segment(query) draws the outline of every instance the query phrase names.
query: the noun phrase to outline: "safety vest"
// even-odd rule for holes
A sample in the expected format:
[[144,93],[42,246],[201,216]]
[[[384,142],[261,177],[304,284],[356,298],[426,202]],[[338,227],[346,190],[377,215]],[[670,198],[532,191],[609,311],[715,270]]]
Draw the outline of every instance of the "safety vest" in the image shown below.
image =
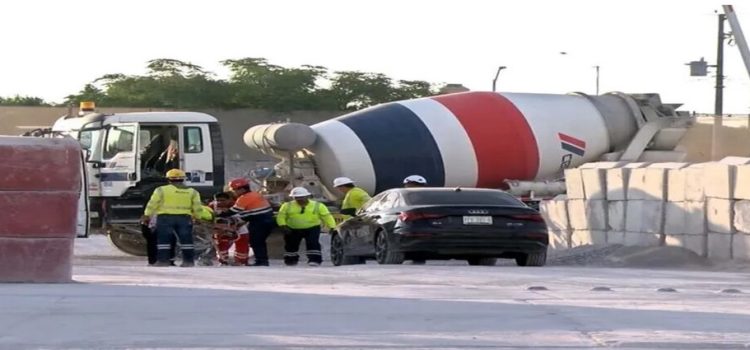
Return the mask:
[[277,224],[280,226],[287,226],[292,229],[306,229],[321,225],[323,223],[330,228],[334,228],[336,225],[333,217],[327,207],[321,203],[310,200],[304,208],[295,201],[287,202],[282,205],[277,216]]
[[154,214],[159,215],[192,215],[199,218],[203,209],[200,200],[200,196],[198,192],[192,188],[180,187],[171,184],[159,187],[153,193],[144,213],[147,217]]
[[347,192],[343,200],[341,209],[352,209],[359,210],[370,198],[369,194],[364,190],[358,187],[355,187]]

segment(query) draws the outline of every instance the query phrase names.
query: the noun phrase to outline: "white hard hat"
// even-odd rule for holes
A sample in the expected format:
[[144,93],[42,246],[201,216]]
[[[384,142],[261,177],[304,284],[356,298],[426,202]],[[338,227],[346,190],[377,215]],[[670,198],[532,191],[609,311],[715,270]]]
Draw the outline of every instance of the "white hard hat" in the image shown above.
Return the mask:
[[311,196],[312,195],[306,188],[302,187],[296,187],[291,190],[290,195],[291,197],[296,198]]
[[403,184],[412,183],[427,184],[427,180],[423,177],[419,175],[412,175],[407,177],[403,180]]
[[333,180],[333,186],[336,187],[342,186],[344,185],[351,184],[355,183],[349,178],[345,177],[338,177]]

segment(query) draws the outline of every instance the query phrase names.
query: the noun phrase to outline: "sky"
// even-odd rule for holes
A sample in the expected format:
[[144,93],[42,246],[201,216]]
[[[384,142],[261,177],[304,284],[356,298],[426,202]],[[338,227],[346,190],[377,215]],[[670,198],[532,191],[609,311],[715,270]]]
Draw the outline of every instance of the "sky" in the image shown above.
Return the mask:
[[[194,0],[63,0],[5,0],[0,3],[0,95],[35,95],[57,103],[98,77],[109,73],[144,74],[146,61],[155,58],[176,58],[200,65],[223,77],[227,74],[218,61],[231,58],[266,57],[271,63],[288,66],[307,64],[321,65],[333,70],[355,70],[385,73],[395,79],[424,80],[436,83],[460,83],[473,90],[490,90],[497,66],[508,66],[499,75],[497,90],[507,92],[566,93],[577,91],[595,94],[595,65],[600,65],[600,92],[659,93],[665,103],[684,103],[683,110],[711,113],[714,105],[714,77],[690,77],[686,63],[704,57],[711,65],[716,62],[717,14],[724,2],[711,0],[568,0],[564,1],[474,0],[346,0],[270,0],[266,1]],[[724,113],[750,114],[750,78],[736,46],[725,46]],[[750,38],[750,2],[740,1],[733,3],[746,37]]]

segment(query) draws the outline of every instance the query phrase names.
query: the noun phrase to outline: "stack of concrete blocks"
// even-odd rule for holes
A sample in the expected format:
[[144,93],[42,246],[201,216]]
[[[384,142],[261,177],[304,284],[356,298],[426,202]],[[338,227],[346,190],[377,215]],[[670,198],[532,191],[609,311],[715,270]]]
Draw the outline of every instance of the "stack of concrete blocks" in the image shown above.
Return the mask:
[[[605,180],[607,187],[606,192],[608,203],[608,221],[607,244],[626,244],[631,241],[635,240],[634,234],[628,235],[628,210],[630,193],[629,189],[631,185],[630,181],[632,173],[638,169],[645,169],[650,163],[625,163],[624,165],[612,168],[607,170]],[[631,236],[629,240],[627,236]],[[631,232],[638,232],[636,230]]]
[[666,221],[665,216],[668,190],[668,171],[686,167],[687,163],[654,163],[647,166],[633,169],[630,174],[626,191],[627,196],[624,244],[635,246],[654,246],[663,245],[665,241],[664,229]]
[[735,170],[733,195],[735,200],[734,205],[734,216],[733,223],[736,231],[732,238],[732,249],[731,254],[733,259],[750,260],[750,165],[738,165]]
[[587,163],[576,169],[569,169],[565,171],[568,200],[568,214],[571,231],[571,246],[576,246],[592,244],[607,244],[608,218],[608,192],[607,171],[620,168],[624,163],[612,162],[599,162],[597,163]]
[[[744,219],[740,217],[735,223],[735,211],[744,216],[746,204],[741,202],[737,206],[737,194],[743,195],[746,191],[743,179],[737,176],[738,169],[742,169],[742,173],[746,175],[747,169],[745,169],[750,162],[750,158],[728,157],[718,162],[707,164],[705,168],[704,181],[706,201],[707,227],[708,231],[707,246],[707,257],[721,260],[732,259],[734,255],[738,257],[745,254],[745,250],[740,248],[744,241],[744,237],[736,234],[736,227],[738,223],[745,231]],[[736,243],[737,253],[733,254],[734,243]]]
[[676,169],[670,169],[667,175],[667,200],[665,209],[664,236],[664,244],[670,246],[676,246],[688,249],[702,256],[707,256],[707,229],[706,200],[704,186],[704,178],[706,163],[699,163]]
[[568,216],[568,201],[566,195],[560,195],[550,200],[546,200],[540,203],[540,211],[546,222],[548,227],[549,237],[549,244],[548,248],[551,250],[563,250],[571,248],[571,229]]

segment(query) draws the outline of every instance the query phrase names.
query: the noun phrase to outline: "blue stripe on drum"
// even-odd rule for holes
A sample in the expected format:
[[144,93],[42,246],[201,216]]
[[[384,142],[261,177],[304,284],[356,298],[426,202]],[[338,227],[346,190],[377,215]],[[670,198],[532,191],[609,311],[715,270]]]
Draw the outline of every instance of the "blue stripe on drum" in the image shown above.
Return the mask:
[[449,187],[461,186],[468,187],[476,186],[478,178],[478,165],[476,155],[470,138],[460,121],[442,104],[430,98],[422,98],[413,100],[399,101],[398,103],[408,108],[420,118],[430,131],[440,150],[445,172],[445,182],[444,186]]
[[445,176],[443,160],[437,144],[429,130],[419,117],[406,107],[396,103],[391,103],[370,108],[336,119],[352,129],[364,145],[371,159],[376,179],[375,194],[396,187],[401,187],[403,179],[408,175],[417,174],[425,177],[430,186],[444,186]]

